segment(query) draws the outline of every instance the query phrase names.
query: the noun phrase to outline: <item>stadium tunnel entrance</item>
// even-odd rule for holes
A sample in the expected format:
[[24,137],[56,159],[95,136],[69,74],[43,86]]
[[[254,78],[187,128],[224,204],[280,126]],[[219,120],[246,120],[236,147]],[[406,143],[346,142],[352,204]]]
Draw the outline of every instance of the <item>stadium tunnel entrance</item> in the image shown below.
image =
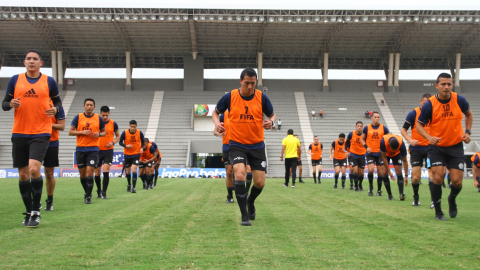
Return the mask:
[[224,166],[222,159],[222,139],[217,139],[215,140],[190,140],[188,149],[187,154],[187,164],[186,164],[188,168],[223,168]]

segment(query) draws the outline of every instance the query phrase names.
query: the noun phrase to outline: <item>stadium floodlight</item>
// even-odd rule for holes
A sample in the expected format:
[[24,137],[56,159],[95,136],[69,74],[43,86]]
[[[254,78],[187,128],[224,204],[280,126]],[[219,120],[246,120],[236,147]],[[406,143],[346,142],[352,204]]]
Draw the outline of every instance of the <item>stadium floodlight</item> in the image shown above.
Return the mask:
[[274,23],[275,19],[274,17],[270,17],[269,16],[268,21],[272,23],[273,21]]
[[12,19],[16,19],[17,18],[17,14],[13,13],[10,15]]
[[350,17],[352,16],[346,16],[345,20],[346,22],[350,22],[352,18]]
[[386,22],[387,18],[386,16],[382,16],[381,19],[382,22]]
[[258,22],[258,18],[257,17],[253,17],[252,20],[254,22]]
[[362,21],[367,22],[368,20],[368,16],[363,16],[362,19]]
[[284,17],[283,16],[279,16],[278,19],[279,22],[283,22],[284,21]]
[[26,15],[25,13],[20,13],[19,16],[21,19],[25,19]]
[[[76,16],[75,14],[75,19],[78,20],[82,19],[81,18],[81,16],[77,14]],[[120,16],[118,16],[118,20],[120,20]]]
[[429,19],[433,22],[435,22],[436,21],[436,17],[434,16],[433,16]]
[[[159,20],[164,21],[165,20],[165,16],[161,15],[160,17],[159,15]],[[196,18],[194,15],[194,20],[198,20],[198,15]]]
[[441,17],[437,17],[437,22],[442,22],[443,20],[443,18]]
[[421,19],[417,16],[414,16],[413,20],[416,22],[417,22]]
[[156,20],[156,15],[151,15],[150,18],[152,21]]
[[30,14],[29,17],[30,20],[35,20],[36,16],[35,14]]
[[373,23],[377,22],[377,17],[373,17],[372,20],[372,22],[375,22]]
[[[198,19],[199,21],[199,16],[198,15],[194,15],[193,18],[193,20],[197,21]],[[164,16],[163,16],[160,16],[160,20],[162,20],[162,17],[163,17],[163,21],[164,20]]]
[[60,20],[61,18],[62,20],[62,15],[61,14],[57,14],[56,17],[56,19]]
[[359,22],[359,18],[357,17],[355,17],[354,20],[354,22],[358,23]]
[[3,18],[7,19],[9,16],[9,14],[7,13],[3,13],[2,17],[3,15]]
[[395,22],[395,17],[393,16],[391,17],[390,18],[390,22]]
[[227,19],[229,21],[233,21],[233,17],[232,16],[228,16]]
[[320,20],[320,17],[316,16],[315,18],[314,16],[314,21],[317,22],[321,21]]
[[412,18],[410,17],[406,17],[405,20],[407,22],[411,22]]
[[181,19],[180,15],[176,15],[175,17],[175,21],[176,19],[177,21],[181,20]]
[[456,16],[452,16],[451,18],[450,16],[450,21],[453,22],[454,22],[458,19],[457,18]]
[[428,18],[424,18],[423,21],[425,24],[428,24],[429,20]]
[[333,15],[330,19],[331,22],[336,22],[337,18],[334,16]]
[[473,20],[473,18],[471,17],[467,17],[466,21],[467,19],[467,22],[472,22]]
[[291,17],[287,17],[287,22],[292,23],[293,22],[293,18]]
[[478,17],[477,16],[474,20],[475,24],[476,23],[480,22],[480,18]]
[[459,18],[459,22],[464,22],[465,21],[465,17],[464,16],[460,16]]
[[98,16],[97,18],[97,15],[92,15],[92,20],[97,20]]
[[[132,18],[133,20],[138,21],[138,19],[139,19],[137,15],[133,15]],[[141,18],[142,20],[146,20],[147,18],[144,14]]]
[[306,23],[310,23],[311,22],[311,18],[310,17],[306,17],[305,20]]
[[106,16],[106,20],[112,20],[112,15],[111,14],[107,14]]
[[47,19],[51,20],[52,18],[53,20],[53,15],[51,14],[47,14]]
[[328,23],[329,20],[328,17],[324,17],[323,20],[324,23]]
[[259,16],[258,19],[261,23],[262,22],[265,20],[264,16]]
[[39,19],[43,19],[44,18],[43,14],[38,14],[37,17]]
[[242,19],[242,17],[240,16],[236,16],[236,20],[239,21],[243,20]]
[[449,21],[449,17],[447,16],[446,15],[443,19],[444,22],[448,22]]
[[[170,21],[173,21],[174,17],[170,15],[171,16],[169,16],[166,18]],[[204,20],[204,19],[203,18],[203,20]]]
[[403,17],[405,16],[399,16],[398,19],[398,21],[403,22],[405,18]]
[[200,18],[200,20],[204,21],[206,18],[204,15],[201,15]]
[[209,20],[212,21],[216,20],[215,19],[215,17],[213,16],[209,16]]
[[296,22],[301,22],[302,21],[302,17],[298,16],[296,18]]
[[121,19],[120,15],[115,15],[115,17],[114,17],[116,21],[119,21]]
[[343,20],[343,18],[341,16],[337,18],[337,22],[342,22]]
[[70,20],[71,19],[71,15],[69,14],[65,14],[65,19]]
[[221,15],[219,15],[217,19],[217,20],[222,21],[223,20],[223,16]]
[[129,20],[130,18],[130,16],[128,15],[124,15],[124,20]]
[[84,15],[84,20],[89,20],[89,15]]
[[245,16],[244,19],[245,21],[249,21],[250,19],[250,17],[249,16]]
[[188,18],[188,15],[184,15],[183,18],[184,20],[188,20],[189,16]]

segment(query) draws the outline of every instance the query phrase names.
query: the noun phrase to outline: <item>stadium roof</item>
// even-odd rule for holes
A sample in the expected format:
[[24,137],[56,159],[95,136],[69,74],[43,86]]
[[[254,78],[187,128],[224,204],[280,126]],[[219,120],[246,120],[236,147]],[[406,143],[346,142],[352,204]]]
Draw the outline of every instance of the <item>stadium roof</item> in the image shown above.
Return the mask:
[[69,68],[125,67],[125,51],[132,52],[133,68],[183,68],[183,56],[197,53],[204,56],[205,68],[242,68],[248,66],[256,67],[257,52],[263,52],[263,68],[320,68],[325,51],[329,53],[329,69],[384,69],[388,62],[388,53],[401,53],[400,69],[447,69],[455,65],[455,53],[462,53],[462,68],[480,68],[480,11],[388,10],[294,10],[181,9],[115,8],[53,8],[31,7],[0,7],[0,58],[3,62],[2,66],[21,66],[26,51],[32,47],[44,52],[45,67],[50,65],[50,50],[64,51],[64,60]]

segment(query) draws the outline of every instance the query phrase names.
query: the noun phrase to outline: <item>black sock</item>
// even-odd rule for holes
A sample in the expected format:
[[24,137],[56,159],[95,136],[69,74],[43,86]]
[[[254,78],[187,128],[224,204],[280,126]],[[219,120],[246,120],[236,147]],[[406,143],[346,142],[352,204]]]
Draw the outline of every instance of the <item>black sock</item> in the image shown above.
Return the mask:
[[109,182],[109,172],[104,172],[103,175],[103,190],[102,188],[103,193],[107,193],[106,192],[108,188]]
[[96,174],[94,178],[97,189],[97,190],[101,190],[101,178],[98,174],[98,177]]
[[19,187],[20,191],[26,210],[27,213],[31,213],[32,209],[32,188],[30,180],[26,181],[19,181]]
[[86,177],[88,190],[87,191],[87,196],[92,196],[92,193],[94,185],[94,181],[93,176],[88,176],[90,177]]
[[433,202],[433,192],[432,188],[433,186],[433,182],[430,178],[428,183],[431,197],[431,201]]
[[480,176],[476,176],[476,179],[475,179],[480,185]]
[[41,175],[40,177],[35,179],[31,179],[32,197],[32,211],[39,211],[42,193],[43,185],[43,179]]
[[374,177],[373,173],[368,173],[369,186],[373,188],[373,175]]
[[234,187],[233,186],[231,187],[227,187],[228,196],[231,197],[233,197],[233,193]]
[[[351,186],[353,186],[354,174],[353,173],[349,173],[349,178]],[[344,183],[343,178],[343,173],[342,176],[342,180]]]
[[318,174],[318,181],[320,181],[322,172],[323,171],[319,171]]
[[251,185],[253,177],[253,175],[250,171],[250,173],[247,173],[246,176],[246,190],[248,194],[251,186]]
[[[342,186],[346,185],[345,184],[346,179],[346,175],[342,174],[341,180],[342,182]],[[354,179],[349,180],[352,182],[353,180]]]
[[436,215],[440,215],[444,213],[442,211],[441,209],[441,205],[442,189],[442,185],[438,185],[434,183],[432,183],[431,191],[432,195],[432,198],[433,202],[434,202]]
[[140,176],[142,183],[145,183],[146,181],[146,174],[141,174]]
[[87,190],[88,192],[87,182],[86,178],[80,178],[81,183],[84,190],[85,195],[86,194],[88,193]]
[[335,184],[339,183],[338,182],[339,174],[335,174]]
[[150,185],[153,186],[153,184],[154,174],[150,174],[149,177],[150,175],[149,179]]
[[242,217],[246,215],[247,215],[246,203],[247,199],[245,183],[245,181],[241,181],[235,180],[234,183],[235,181],[234,187],[236,195],[238,206],[239,204],[240,211],[242,215]]
[[47,197],[47,201],[52,202],[53,202],[53,195],[50,196],[49,194]]
[[377,176],[377,181],[378,191],[381,191],[382,186],[383,178],[382,176]]
[[363,174],[359,175],[357,173],[357,177],[359,184],[359,188],[362,188],[363,189],[362,183],[363,183],[364,176]]
[[451,185],[451,191],[450,193],[451,197],[455,199],[460,192],[462,188],[462,186],[461,186],[458,188],[453,185]]
[[359,185],[358,180],[358,175],[356,174],[352,174],[353,179],[352,179],[354,183],[356,189],[357,187],[358,189],[358,183]]
[[132,174],[132,178],[133,188],[137,187],[136,186],[137,178],[137,173],[135,172],[133,173]]
[[126,174],[126,178],[127,178],[128,185],[131,185],[131,174]]
[[248,197],[248,203],[253,203],[255,200],[260,194],[263,190],[263,188],[261,189],[257,188],[254,184],[251,189],[251,192],[249,196]]
[[451,185],[451,180],[450,173],[448,173],[447,176],[448,185]]
[[[414,191],[414,197],[420,196],[418,195],[419,187],[419,183],[412,183],[413,193]],[[430,182],[429,185],[430,187]]]
[[158,174],[158,170],[155,170],[154,175],[155,179],[155,183],[157,183]]
[[313,172],[314,183],[315,181],[316,183],[316,172]]
[[[402,174],[398,174],[397,177],[397,184],[399,188],[399,193],[400,195],[404,194],[404,178]],[[388,175],[387,178],[388,180]]]
[[383,181],[385,186],[385,188],[389,196],[393,195],[392,194],[391,190],[390,181],[388,177],[389,176],[384,176],[380,178],[384,180]]

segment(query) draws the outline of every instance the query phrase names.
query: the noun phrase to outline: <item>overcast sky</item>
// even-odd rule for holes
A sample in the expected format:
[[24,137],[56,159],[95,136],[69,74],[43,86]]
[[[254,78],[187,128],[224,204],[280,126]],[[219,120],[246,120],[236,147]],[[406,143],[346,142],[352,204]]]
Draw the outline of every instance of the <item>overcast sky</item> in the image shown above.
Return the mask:
[[[332,9],[341,10],[345,9],[378,10],[384,9],[391,10],[480,10],[480,1],[464,0],[451,1],[441,0],[404,0],[400,1],[370,0],[359,1],[355,0],[330,1],[282,0],[248,0],[236,1],[214,0],[178,0],[174,1],[158,0],[138,0],[134,1],[116,0],[84,0],[80,2],[60,0],[45,0],[41,1],[35,0],[2,0],[0,6],[76,7],[99,7],[164,8],[193,8],[216,9],[301,9]],[[264,69],[263,79],[323,79],[320,70],[292,70]],[[66,78],[126,78],[126,73],[125,69],[67,69]],[[384,71],[379,70],[329,70],[329,79],[364,79],[385,80]],[[134,69],[132,78],[183,78],[183,70],[179,69],[174,70],[168,69]],[[445,72],[447,70],[433,70],[419,71],[401,70],[399,76],[401,80],[424,80],[434,78],[441,72]],[[205,70],[204,78],[237,79],[240,71],[235,69],[227,70]],[[462,69],[460,75],[463,80],[480,78],[480,69]],[[13,68],[3,67],[0,71],[0,77],[10,77],[15,74],[24,72],[24,68]],[[45,68],[41,70],[46,74],[51,74],[51,69]]]

